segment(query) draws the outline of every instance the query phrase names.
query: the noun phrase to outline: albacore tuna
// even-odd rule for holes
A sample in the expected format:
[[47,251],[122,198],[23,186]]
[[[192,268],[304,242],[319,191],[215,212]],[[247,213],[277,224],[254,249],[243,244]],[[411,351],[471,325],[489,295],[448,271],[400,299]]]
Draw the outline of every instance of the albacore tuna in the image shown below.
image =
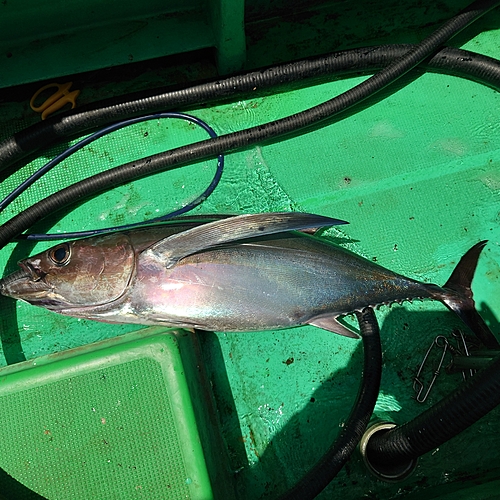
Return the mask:
[[306,233],[316,228],[345,223],[339,220],[305,213],[268,213],[230,217],[207,222],[190,218],[163,225],[66,242],[20,262],[21,270],[0,281],[1,293],[62,314],[109,322],[183,327],[217,331],[247,331],[280,329],[309,324],[343,335],[356,336],[353,332],[338,321],[339,317],[367,307],[419,298],[439,300],[458,315],[487,347],[498,347],[497,341],[475,309],[471,289],[471,283],[480,253],[486,242],[477,243],[462,258],[444,287],[423,283],[395,273],[326,240]]

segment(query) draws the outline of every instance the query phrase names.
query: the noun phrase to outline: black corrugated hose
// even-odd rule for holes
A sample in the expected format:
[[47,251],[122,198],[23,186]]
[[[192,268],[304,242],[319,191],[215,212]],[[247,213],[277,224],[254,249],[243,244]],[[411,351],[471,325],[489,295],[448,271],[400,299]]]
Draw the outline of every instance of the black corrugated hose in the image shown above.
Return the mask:
[[328,450],[322,458],[295,487],[283,496],[281,500],[305,500],[314,499],[332,480],[342,468],[358,444],[370,420],[378,395],[382,369],[382,356],[379,331],[379,327],[374,313],[371,308],[366,308],[361,312],[356,313],[360,328],[360,332],[363,340],[364,360],[362,380],[353,409],[343,427],[339,436],[332,447]]
[[[344,93],[324,103],[285,118],[240,131],[175,149],[114,168],[74,184],[42,200],[18,214],[0,227],[0,248],[44,217],[62,208],[110,188],[154,173],[240,149],[266,141],[282,138],[293,133],[302,132],[327,120],[378,92],[408,72],[425,59],[436,52],[444,43],[475,20],[499,4],[498,1],[479,0],[451,19],[420,43],[414,46],[401,57],[394,59],[380,71],[363,82]],[[10,164],[34,149],[38,148],[59,136],[57,124],[62,126],[70,124],[72,115],[68,115],[47,128],[29,129],[25,135],[19,134],[3,142],[3,149],[0,149],[0,158],[5,158],[5,165]],[[127,113],[133,113],[140,108],[143,101],[133,104],[129,110],[126,103],[117,106],[115,120],[124,117],[120,115],[120,108],[128,109]],[[89,111],[89,121],[94,116],[96,112]],[[189,95],[193,90],[187,89],[183,93]],[[154,102],[155,98],[150,98],[145,100]]]
[[[159,89],[144,91],[99,101],[81,106],[74,110],[54,116],[33,125],[0,142],[0,170],[53,143],[85,133],[119,121],[143,115],[223,101],[236,96],[240,99],[244,96],[252,97],[257,92],[299,82],[332,75],[336,78],[352,74],[377,71],[407,54],[414,46],[407,44],[358,48],[339,52],[328,55],[290,63],[177,90]],[[447,73],[475,81],[499,90],[500,66],[496,59],[465,50],[445,46],[428,60],[423,60],[419,67],[425,71]]]
[[477,421],[500,404],[500,355],[492,361],[489,367],[476,374],[464,384],[454,393],[446,397],[438,403],[411,421],[395,428],[374,434],[367,446],[367,457],[374,466],[381,463],[384,467],[409,462],[438,447],[464,430]]

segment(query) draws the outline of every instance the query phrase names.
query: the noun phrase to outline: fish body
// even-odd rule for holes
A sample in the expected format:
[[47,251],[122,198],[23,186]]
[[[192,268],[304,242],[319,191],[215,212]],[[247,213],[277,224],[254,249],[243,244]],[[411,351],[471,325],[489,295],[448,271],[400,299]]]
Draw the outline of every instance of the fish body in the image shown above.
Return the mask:
[[346,312],[357,310],[367,305],[391,302],[410,297],[430,297],[427,289],[419,283],[402,277],[366,262],[355,255],[324,243],[308,235],[300,233],[292,236],[257,242],[242,243],[189,256],[171,268],[166,268],[162,261],[143,254],[137,260],[138,264],[130,291],[110,309],[107,304],[87,317],[95,319],[104,318],[109,321],[128,322],[147,324],[166,324],[192,327],[206,330],[231,331],[266,330],[291,327],[311,323],[323,317],[337,316]]
[[340,317],[367,307],[419,298],[439,300],[455,312],[481,337],[492,343],[493,336],[474,308],[470,283],[484,242],[477,245],[465,255],[445,287],[420,282],[393,272],[326,240],[303,232],[315,228],[344,222],[307,214],[283,214],[277,213],[233,217],[206,223],[178,223],[95,237],[64,243],[19,263],[22,270],[0,281],[1,293],[67,315],[109,322],[184,327],[215,331],[273,330],[311,324],[343,335],[356,336],[351,330],[338,321]]

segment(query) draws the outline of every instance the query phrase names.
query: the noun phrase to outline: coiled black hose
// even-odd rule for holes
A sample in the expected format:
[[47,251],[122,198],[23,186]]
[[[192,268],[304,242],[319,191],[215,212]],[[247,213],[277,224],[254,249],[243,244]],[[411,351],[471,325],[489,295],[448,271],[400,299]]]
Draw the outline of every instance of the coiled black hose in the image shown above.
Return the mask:
[[[47,146],[51,143],[97,129],[123,119],[180,108],[188,108],[198,104],[219,102],[235,96],[255,95],[255,92],[334,74],[336,78],[352,74],[379,70],[409,52],[414,46],[406,44],[359,48],[338,52],[329,55],[281,65],[253,72],[178,90],[158,89],[151,91],[144,91],[99,101],[79,107],[75,110],[55,116],[31,126],[0,142],[0,170]],[[495,59],[465,50],[449,47],[445,47],[428,60],[422,62],[420,67],[426,71],[447,73],[475,81],[499,90],[500,74],[500,63]]]
[[478,373],[454,393],[448,396],[410,422],[386,431],[375,433],[367,445],[367,456],[371,464],[375,467],[379,464],[384,467],[409,462],[438,447],[476,422],[500,404],[500,355],[494,359],[489,367]]
[[[436,51],[445,42],[478,18],[500,3],[495,1],[479,0],[451,19],[420,43],[414,46],[402,57],[394,60],[382,70],[348,91],[324,103],[285,118],[240,131],[172,150],[120,166],[74,184],[40,201],[9,220],[0,229],[0,248],[44,217],[63,207],[110,188],[154,173],[240,149],[269,140],[280,138],[299,131],[304,131],[327,120],[378,92],[405,74]],[[18,136],[18,140],[4,142],[7,159],[10,163],[16,157],[27,152],[25,143],[24,148]],[[29,134],[25,138],[27,142],[31,141]],[[43,141],[49,140],[44,137]]]
[[378,323],[372,308],[366,308],[361,312],[356,313],[360,328],[360,332],[363,340],[364,360],[362,380],[353,409],[343,427],[339,436],[334,444],[321,459],[295,487],[283,496],[281,500],[306,500],[315,498],[334,478],[342,468],[358,444],[370,420],[378,395],[380,385],[382,361],[382,356]]

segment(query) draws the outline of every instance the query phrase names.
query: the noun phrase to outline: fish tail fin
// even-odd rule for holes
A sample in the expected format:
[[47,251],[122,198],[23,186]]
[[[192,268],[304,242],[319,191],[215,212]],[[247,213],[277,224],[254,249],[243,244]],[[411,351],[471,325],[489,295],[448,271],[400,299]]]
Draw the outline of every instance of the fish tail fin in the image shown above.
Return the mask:
[[468,250],[459,261],[448,280],[443,287],[435,291],[436,297],[444,303],[449,309],[457,314],[460,318],[475,334],[485,347],[492,349],[500,349],[500,344],[477,311],[475,307],[471,285],[476,269],[479,257],[487,242],[486,240],[478,243]]

